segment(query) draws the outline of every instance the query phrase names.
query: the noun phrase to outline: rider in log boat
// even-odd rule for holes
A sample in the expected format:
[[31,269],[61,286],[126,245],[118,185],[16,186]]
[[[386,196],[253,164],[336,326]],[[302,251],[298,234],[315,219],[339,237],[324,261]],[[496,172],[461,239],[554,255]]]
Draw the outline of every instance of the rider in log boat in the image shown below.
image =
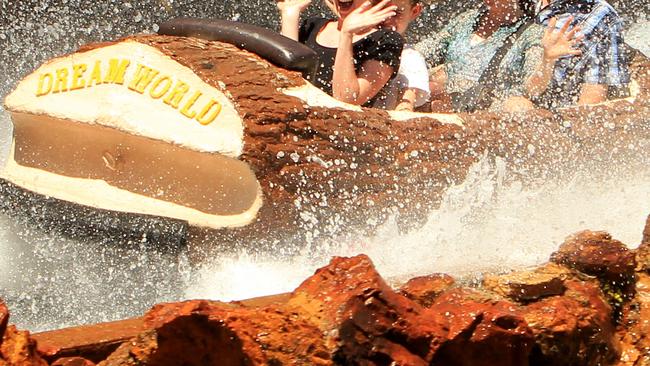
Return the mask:
[[[401,56],[400,66],[397,74],[382,91],[373,107],[391,110],[401,110],[412,111],[423,106],[430,98],[429,75],[424,56],[411,45],[405,44]],[[392,0],[397,7],[396,15],[383,22],[382,27],[392,29],[404,36],[411,22],[415,20],[421,13],[423,9],[423,0]]]
[[574,48],[582,38],[577,35],[578,28],[569,29],[570,21],[556,31],[555,21],[546,28],[534,22],[536,0],[484,0],[483,6],[477,10],[471,10],[461,14],[436,35],[427,38],[415,46],[424,53],[431,68],[444,64],[444,73],[434,71],[433,76],[445,78],[432,84],[433,88],[444,86],[444,90],[431,90],[435,94],[447,93],[454,111],[471,111],[490,108],[508,112],[529,110],[535,107],[531,99],[541,95],[546,89],[552,77],[555,63],[560,57],[579,55],[581,51]]
[[299,26],[300,13],[310,4],[312,0],[286,0],[277,4],[281,11],[282,25],[282,34],[307,45],[317,53],[318,57],[316,75],[312,83],[338,100],[353,104],[371,106],[379,92],[398,71],[403,44],[403,40],[400,34],[392,30],[379,28],[379,24],[396,15],[397,6],[386,0],[376,2],[361,0],[334,0],[338,20],[322,18],[309,18]]
[[623,50],[622,22],[614,8],[604,0],[540,0],[537,6],[541,9],[536,20],[543,24],[554,25],[557,30],[566,24],[579,29],[584,38],[579,47],[581,54],[574,57],[560,58],[556,64],[551,84],[548,90],[553,92],[544,95],[539,101],[540,105],[549,108],[560,107],[573,104],[592,104],[605,101],[609,95],[615,97],[627,96],[630,78],[626,54]]

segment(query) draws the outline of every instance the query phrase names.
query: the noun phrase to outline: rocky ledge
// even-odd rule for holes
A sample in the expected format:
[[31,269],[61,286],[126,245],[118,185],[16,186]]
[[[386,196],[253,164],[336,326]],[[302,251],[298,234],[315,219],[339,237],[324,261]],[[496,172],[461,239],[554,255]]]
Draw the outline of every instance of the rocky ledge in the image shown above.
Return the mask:
[[141,318],[31,335],[8,324],[8,309],[0,301],[0,365],[103,365],[435,365],[604,365],[635,366],[650,365],[650,216],[641,243],[634,251],[604,232],[584,231],[568,237],[546,264],[526,270],[484,276],[480,286],[464,285],[448,275],[436,274],[412,279],[396,289],[382,278],[366,255],[349,258],[335,257],[291,293],[248,301],[228,303],[200,300],[156,305]]

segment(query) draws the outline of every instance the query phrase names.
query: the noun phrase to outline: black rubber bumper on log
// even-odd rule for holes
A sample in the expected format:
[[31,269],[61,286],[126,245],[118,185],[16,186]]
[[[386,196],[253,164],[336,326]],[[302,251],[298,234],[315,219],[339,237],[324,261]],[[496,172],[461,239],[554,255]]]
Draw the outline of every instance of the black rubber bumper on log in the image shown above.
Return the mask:
[[313,77],[317,61],[317,55],[312,49],[302,44],[271,30],[249,24],[217,19],[181,18],[177,18],[160,24],[158,34],[165,35],[201,38],[207,40],[228,43],[256,54],[280,67],[290,70],[301,72],[306,79]]
[[118,245],[130,245],[144,243],[156,248],[172,250],[180,249],[186,245],[189,227],[186,221],[162,217],[113,211],[95,208],[52,198],[22,188],[4,179],[0,179],[0,212],[4,212],[44,231],[58,234],[77,239],[98,241]]

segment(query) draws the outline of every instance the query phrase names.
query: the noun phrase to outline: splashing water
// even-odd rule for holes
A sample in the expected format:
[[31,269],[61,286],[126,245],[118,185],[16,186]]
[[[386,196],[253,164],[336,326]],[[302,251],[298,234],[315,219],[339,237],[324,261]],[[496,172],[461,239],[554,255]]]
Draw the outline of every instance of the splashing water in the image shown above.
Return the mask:
[[465,182],[448,190],[440,207],[429,214],[426,225],[412,232],[401,235],[397,223],[390,221],[381,226],[376,235],[359,239],[331,249],[315,257],[307,255],[281,260],[274,257],[254,256],[244,253],[239,256],[223,258],[206,265],[198,271],[198,282],[188,285],[187,298],[208,298],[235,300],[292,290],[318,267],[324,265],[334,255],[346,256],[364,253],[370,256],[381,274],[397,283],[411,277],[443,271],[463,278],[486,272],[500,271],[533,265],[545,261],[567,235],[585,229],[605,230],[632,248],[638,245],[646,218],[650,211],[650,171],[595,182],[587,175],[579,175],[567,183],[548,183],[534,190],[524,189],[519,182],[504,183],[505,168],[502,163],[490,164],[485,160],[474,166]]
[[[243,252],[215,258],[197,268],[189,266],[184,255],[171,254],[137,246],[130,248],[116,247],[108,243],[87,243],[39,233],[11,218],[0,216],[0,294],[12,309],[12,323],[36,331],[139,315],[155,303],[193,298],[232,300],[289,291],[335,255],[369,254],[383,276],[397,282],[412,276],[437,272],[447,272],[463,277],[470,277],[485,271],[499,271],[544,262],[566,235],[585,229],[607,230],[616,238],[633,247],[639,243],[645,218],[650,211],[650,168],[596,180],[587,173],[578,173],[568,182],[550,182],[531,188],[510,180],[504,162],[486,159],[474,166],[464,183],[447,190],[440,207],[429,213],[425,225],[409,233],[401,233],[394,219],[384,223],[372,237],[346,233],[346,239],[335,238],[316,250],[289,257],[273,253]],[[73,50],[81,44],[93,41],[114,39],[123,35],[155,30],[162,20],[178,15],[234,19],[277,28],[273,2],[260,1],[240,2],[228,1],[200,4],[190,1],[151,0],[134,2],[112,1],[67,0],[56,6],[43,2],[1,2],[0,7],[0,53],[3,61],[0,65],[0,75],[4,75],[0,88],[0,94],[5,95],[22,76],[47,59]],[[640,16],[629,29],[627,40],[648,55],[649,22]],[[11,139],[11,125],[6,114],[0,113],[0,163],[4,163]],[[423,19],[429,21],[442,9],[455,8],[452,1],[436,3]],[[431,31],[421,23],[415,31]],[[261,13],[274,14],[268,18],[260,17]],[[295,245],[289,241],[277,247]]]

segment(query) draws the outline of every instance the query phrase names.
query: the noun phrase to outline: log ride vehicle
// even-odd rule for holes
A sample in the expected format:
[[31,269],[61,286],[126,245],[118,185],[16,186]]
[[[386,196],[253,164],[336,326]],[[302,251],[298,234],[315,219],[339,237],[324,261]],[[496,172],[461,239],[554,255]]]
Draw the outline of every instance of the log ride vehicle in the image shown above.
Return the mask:
[[520,115],[507,115],[484,111],[468,114],[438,114],[374,110],[338,102],[304,80],[314,71],[315,55],[311,49],[266,29],[240,23],[184,18],[162,24],[158,35],[137,35],[115,41],[87,45],[71,54],[49,60],[23,79],[4,101],[13,122],[13,141],[10,155],[0,175],[0,209],[45,229],[73,236],[97,238],[118,242],[144,242],[162,246],[181,247],[189,243],[245,241],[250,244],[308,232],[313,236],[336,236],[335,226],[345,230],[379,221],[396,212],[413,221],[438,204],[445,187],[463,181],[470,167],[484,156],[498,156],[526,172],[555,171],[603,158],[623,159],[647,149],[650,88],[650,64],[645,56],[637,55],[632,66],[634,79],[631,96],[594,106],[569,108],[553,112],[538,110]]

